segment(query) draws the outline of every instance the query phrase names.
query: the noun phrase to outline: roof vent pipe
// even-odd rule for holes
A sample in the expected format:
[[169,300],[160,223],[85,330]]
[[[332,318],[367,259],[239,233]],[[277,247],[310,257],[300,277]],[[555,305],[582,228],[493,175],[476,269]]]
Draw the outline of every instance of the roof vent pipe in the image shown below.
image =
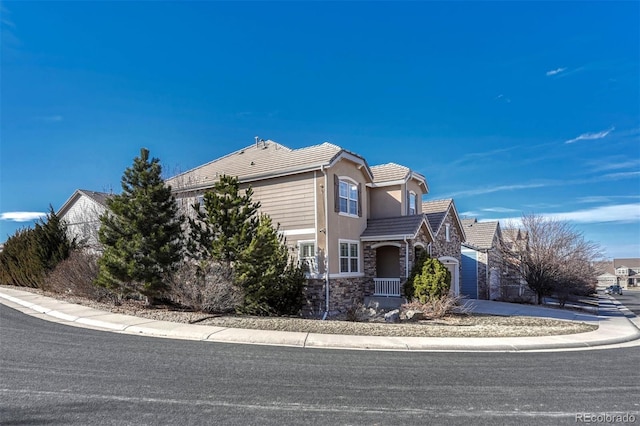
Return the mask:
[[258,147],[259,143],[259,137],[257,136],[255,136],[256,149]]

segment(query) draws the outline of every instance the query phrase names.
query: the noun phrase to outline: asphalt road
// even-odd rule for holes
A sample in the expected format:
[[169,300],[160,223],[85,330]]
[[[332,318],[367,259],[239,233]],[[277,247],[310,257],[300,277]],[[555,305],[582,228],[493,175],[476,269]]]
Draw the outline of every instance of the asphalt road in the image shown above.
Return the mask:
[[181,425],[202,424],[231,425],[301,425],[449,424],[480,425],[576,424],[576,416],[615,415],[632,414],[640,424],[640,388],[638,380],[639,353],[638,348],[554,353],[424,353],[322,350],[226,344],[141,337],[76,328],[41,320],[0,305],[0,423],[7,425],[69,424],[76,425]]
[[631,290],[627,289],[623,290],[623,295],[619,295],[615,294],[612,296],[631,311],[635,314],[640,316],[640,288],[632,288]]

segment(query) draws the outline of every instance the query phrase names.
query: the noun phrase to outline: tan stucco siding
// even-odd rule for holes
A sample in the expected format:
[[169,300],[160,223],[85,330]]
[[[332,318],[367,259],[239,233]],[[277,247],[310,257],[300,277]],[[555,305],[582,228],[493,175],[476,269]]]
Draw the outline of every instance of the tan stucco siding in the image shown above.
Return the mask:
[[373,188],[369,188],[369,199],[370,205],[369,214],[369,218],[375,219],[382,218],[394,217],[402,215],[402,192],[399,185],[394,185],[396,186]]
[[[357,168],[355,164],[348,160],[341,160],[327,171],[329,179],[328,186],[328,203],[327,207],[329,223],[328,232],[329,274],[335,274],[339,273],[339,244],[340,240],[346,240],[358,242],[362,233],[366,228],[367,222],[368,202],[366,194],[366,184],[367,182],[362,170]],[[335,211],[334,178],[334,174],[341,178],[348,178],[360,186],[361,192],[360,196],[362,216],[361,217],[342,214]],[[359,257],[360,268],[359,273],[362,273],[363,265],[362,247],[360,247]]]

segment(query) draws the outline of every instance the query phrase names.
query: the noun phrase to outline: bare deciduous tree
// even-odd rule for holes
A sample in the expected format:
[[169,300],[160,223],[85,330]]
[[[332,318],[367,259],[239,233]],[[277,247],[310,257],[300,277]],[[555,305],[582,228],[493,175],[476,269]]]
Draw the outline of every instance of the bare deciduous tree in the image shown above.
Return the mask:
[[[510,267],[515,269],[527,283],[530,289],[536,293],[538,304],[542,304],[543,297],[555,294],[563,305],[569,295],[588,293],[593,287],[596,280],[596,272],[593,263],[602,256],[598,244],[584,239],[583,235],[567,222],[532,214],[522,216],[520,232],[524,234],[526,243],[506,245],[503,249],[503,257]],[[513,228],[513,225],[507,225],[506,229]]]

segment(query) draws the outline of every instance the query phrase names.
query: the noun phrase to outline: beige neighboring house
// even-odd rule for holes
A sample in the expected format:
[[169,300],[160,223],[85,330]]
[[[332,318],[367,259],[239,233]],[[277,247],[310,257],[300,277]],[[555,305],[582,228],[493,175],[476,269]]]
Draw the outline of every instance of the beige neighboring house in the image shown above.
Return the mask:
[[462,243],[466,238],[463,225],[456,208],[453,199],[446,199],[442,200],[422,201],[422,211],[426,216],[434,236],[434,241],[429,248],[429,252],[430,256],[439,260],[448,268],[451,273],[451,289],[453,294],[457,295],[461,293],[461,279],[462,271],[461,267],[462,256],[461,251],[462,247]]
[[289,245],[299,258],[310,266],[307,285],[305,314],[312,315],[335,312],[363,302],[367,296],[401,297],[403,284],[409,274],[417,250],[425,249],[435,240],[422,209],[422,197],[428,193],[426,178],[406,167],[392,163],[371,167],[362,156],[330,143],[325,143],[294,150],[274,141],[257,139],[253,144],[167,180],[180,206],[192,206],[223,175],[238,177],[242,189],[251,186],[254,192],[253,200],[261,203],[261,212],[269,215],[280,227]]
[[98,238],[98,233],[100,226],[100,217],[107,209],[106,200],[111,194],[100,192],[78,189],[72,195],[63,205],[57,213],[58,217],[67,224],[67,231],[70,238],[75,238],[87,248],[87,249],[98,252],[102,251]]
[[624,288],[637,287],[640,283],[640,258],[616,258],[609,262],[605,262],[601,265],[605,272],[597,277],[599,287],[603,288],[612,285],[619,285]]

